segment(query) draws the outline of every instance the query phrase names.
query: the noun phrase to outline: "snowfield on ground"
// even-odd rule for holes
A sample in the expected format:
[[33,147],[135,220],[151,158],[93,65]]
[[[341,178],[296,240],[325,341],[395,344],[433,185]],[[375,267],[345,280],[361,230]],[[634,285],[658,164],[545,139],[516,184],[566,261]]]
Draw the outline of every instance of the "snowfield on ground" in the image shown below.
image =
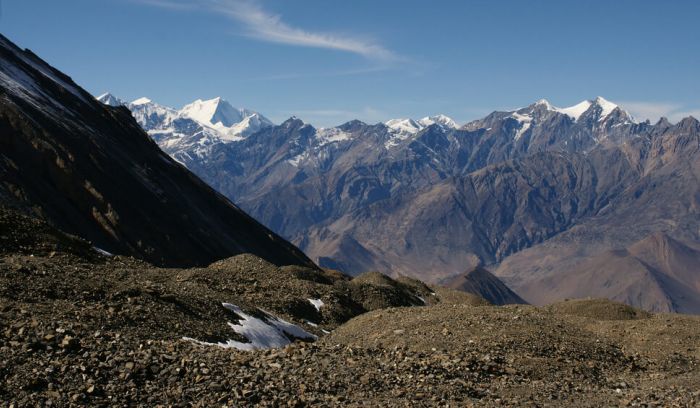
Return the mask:
[[107,251],[97,247],[93,247],[94,250],[98,253],[104,256],[110,257],[114,256],[113,254]]
[[240,307],[227,303],[221,304],[227,309],[234,313],[242,319],[237,323],[229,322],[229,326],[238,334],[246,338],[249,342],[241,342],[234,340],[229,340],[225,343],[210,343],[198,341],[190,338],[185,338],[185,340],[192,341],[205,345],[213,345],[247,351],[263,349],[280,348],[292,343],[292,339],[313,340],[317,340],[316,336],[291,323],[277,317],[261,309],[258,309],[266,315],[265,319],[261,319],[250,315],[242,311]]

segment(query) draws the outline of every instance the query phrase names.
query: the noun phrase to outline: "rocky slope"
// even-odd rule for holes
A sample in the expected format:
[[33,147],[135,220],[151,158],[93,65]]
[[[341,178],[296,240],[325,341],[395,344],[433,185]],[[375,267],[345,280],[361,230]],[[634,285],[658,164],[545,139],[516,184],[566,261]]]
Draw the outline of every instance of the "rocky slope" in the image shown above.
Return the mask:
[[[217,262],[206,268],[161,269],[127,257],[106,257],[95,252],[89,244],[14,210],[2,209],[0,219],[3,229],[0,264],[0,395],[5,403],[16,406],[122,405],[227,406],[409,406],[650,406],[692,406],[700,404],[699,319],[677,315],[653,315],[622,305],[596,300],[566,302],[541,309],[529,306],[495,307],[460,292],[433,290],[411,279],[395,281],[375,273],[352,279],[333,272],[301,267],[277,267],[254,256],[239,256]],[[288,345],[272,350],[241,350],[253,332],[242,330],[253,321],[265,328],[284,320]],[[224,301],[239,306],[235,311],[221,305]],[[228,348],[203,343],[227,343]]]
[[205,265],[215,260],[242,253],[254,253],[278,265],[313,265],[303,253],[257,222],[160,150],[141,129],[126,108],[105,106],[95,100],[68,77],[54,69],[31,52],[21,50],[4,37],[0,37],[0,134],[0,197],[2,203],[22,207],[45,218],[62,229],[90,240],[95,245],[110,252],[134,255],[158,264],[177,265]]
[[526,304],[526,302],[499,279],[483,267],[477,267],[465,273],[449,278],[440,283],[449,288],[477,295],[495,305],[518,304]]
[[[668,236],[680,246],[651,247],[642,265],[629,257],[612,256],[611,260],[624,261],[627,265],[619,270],[632,273],[641,278],[640,285],[615,293],[615,297],[643,307],[655,304],[650,310],[671,310],[698,313],[691,299],[698,299],[698,293],[694,286],[675,281],[675,275],[687,277],[696,273],[691,261],[669,264],[654,273],[655,265],[666,264],[665,258],[677,248],[685,246],[696,249],[698,241],[700,198],[700,122],[690,117],[673,126],[661,122],[645,137],[637,138],[621,146],[619,153],[612,157],[599,157],[616,163],[615,175],[630,171],[637,176],[621,185],[617,197],[610,197],[602,208],[592,216],[578,221],[574,226],[541,244],[512,255],[500,264],[495,273],[530,302],[542,303],[553,296],[552,287],[548,287],[545,281],[563,281],[572,276],[579,264],[607,258],[612,250],[624,254],[627,247],[650,236]],[[611,263],[601,262],[594,279],[587,281],[578,290],[577,296],[599,295],[594,292],[611,276],[618,282],[635,282],[630,277],[617,273]],[[650,283],[656,290],[646,291],[643,286]],[[660,285],[654,283],[658,278],[667,282]]]

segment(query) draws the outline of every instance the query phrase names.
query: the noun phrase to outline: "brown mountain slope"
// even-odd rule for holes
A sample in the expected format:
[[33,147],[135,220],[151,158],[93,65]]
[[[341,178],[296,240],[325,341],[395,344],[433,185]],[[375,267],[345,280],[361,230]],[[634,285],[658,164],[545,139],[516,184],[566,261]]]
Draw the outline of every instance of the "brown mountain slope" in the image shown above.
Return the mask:
[[465,273],[442,281],[443,285],[449,288],[458,290],[480,296],[495,305],[516,304],[524,304],[526,303],[519,295],[514,292],[499,279],[483,267],[477,267]]
[[[575,278],[575,271],[598,262],[599,277],[592,269],[590,279],[582,282],[584,289],[616,274],[599,257],[608,257],[613,262],[621,262],[619,253],[610,251],[624,249],[632,254],[623,270],[647,271],[657,278],[646,282],[657,288],[659,284],[675,288],[664,292],[697,299],[697,294],[691,296],[687,291],[697,293],[697,281],[687,276],[698,269],[688,269],[700,239],[700,122],[691,117],[683,120],[674,126],[659,122],[648,135],[621,145],[613,163],[618,166],[622,163],[635,170],[637,176],[621,184],[614,197],[608,194],[609,188],[600,190],[602,204],[591,216],[577,220],[575,225],[543,242],[508,256],[494,269],[494,273],[527,300],[537,304],[545,303],[557,297],[576,296],[606,296],[585,290],[571,293],[550,293],[557,285],[551,282],[565,282]],[[632,305],[656,305],[662,310],[697,310],[693,300],[671,299],[679,304],[673,308],[654,290],[648,291],[632,288],[615,294],[616,299],[629,298]],[[605,168],[613,159],[604,151],[593,151],[588,156]],[[674,239],[651,239],[632,248],[632,245],[660,231]],[[607,171],[601,174],[614,178],[616,171]],[[614,278],[625,281],[629,280],[623,273]],[[686,248],[679,248],[675,241],[681,242]]]
[[109,108],[96,101],[69,78],[51,67],[29,51],[23,51],[0,35],[0,197],[2,203],[29,208],[65,231],[85,238],[109,252],[134,255],[160,265],[204,265],[219,259],[246,252],[253,253],[278,265],[294,264],[313,265],[299,250],[261,225],[160,150],[139,127],[126,108]]
[[654,233],[645,239],[634,244],[628,248],[629,253],[636,258],[640,260],[650,267],[682,283],[695,290],[700,292],[700,251],[692,248],[674,239],[663,233]]
[[687,246],[663,233],[655,233],[625,249],[603,251],[597,255],[588,257],[570,270],[564,272],[556,270],[518,284],[518,289],[525,299],[538,304],[544,304],[567,298],[596,297],[604,297],[655,312],[669,312],[700,313],[700,292],[697,285],[700,278],[700,252]]

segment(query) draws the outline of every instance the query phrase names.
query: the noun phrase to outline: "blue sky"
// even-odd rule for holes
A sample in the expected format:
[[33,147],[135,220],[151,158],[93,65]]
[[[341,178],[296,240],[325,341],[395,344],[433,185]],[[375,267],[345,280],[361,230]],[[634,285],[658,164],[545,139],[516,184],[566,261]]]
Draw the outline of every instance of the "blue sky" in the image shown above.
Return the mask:
[[145,95],[162,104],[179,107],[198,98],[224,97],[234,105],[252,108],[279,122],[293,115],[319,126],[336,125],[355,118],[373,123],[397,117],[419,117],[442,112],[462,123],[493,111],[516,108],[545,97],[556,106],[566,106],[600,95],[623,106],[639,118],[669,116],[673,121],[690,114],[700,118],[700,32],[697,28],[700,1],[558,1],[297,0],[2,0],[1,32],[22,47],[29,48],[66,73],[93,94],[109,91],[128,101]]

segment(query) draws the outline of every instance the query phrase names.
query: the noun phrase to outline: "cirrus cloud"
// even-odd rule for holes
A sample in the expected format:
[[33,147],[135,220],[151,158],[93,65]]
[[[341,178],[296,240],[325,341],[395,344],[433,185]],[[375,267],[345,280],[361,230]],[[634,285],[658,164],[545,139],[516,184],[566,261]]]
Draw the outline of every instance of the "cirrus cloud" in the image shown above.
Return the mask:
[[176,10],[205,10],[217,13],[242,24],[246,36],[262,41],[297,46],[326,49],[347,52],[362,56],[370,60],[384,63],[402,60],[398,55],[374,41],[343,35],[328,33],[315,32],[292,26],[282,20],[281,16],[264,10],[258,0],[196,0],[192,1],[176,0],[133,0],[138,3]]

